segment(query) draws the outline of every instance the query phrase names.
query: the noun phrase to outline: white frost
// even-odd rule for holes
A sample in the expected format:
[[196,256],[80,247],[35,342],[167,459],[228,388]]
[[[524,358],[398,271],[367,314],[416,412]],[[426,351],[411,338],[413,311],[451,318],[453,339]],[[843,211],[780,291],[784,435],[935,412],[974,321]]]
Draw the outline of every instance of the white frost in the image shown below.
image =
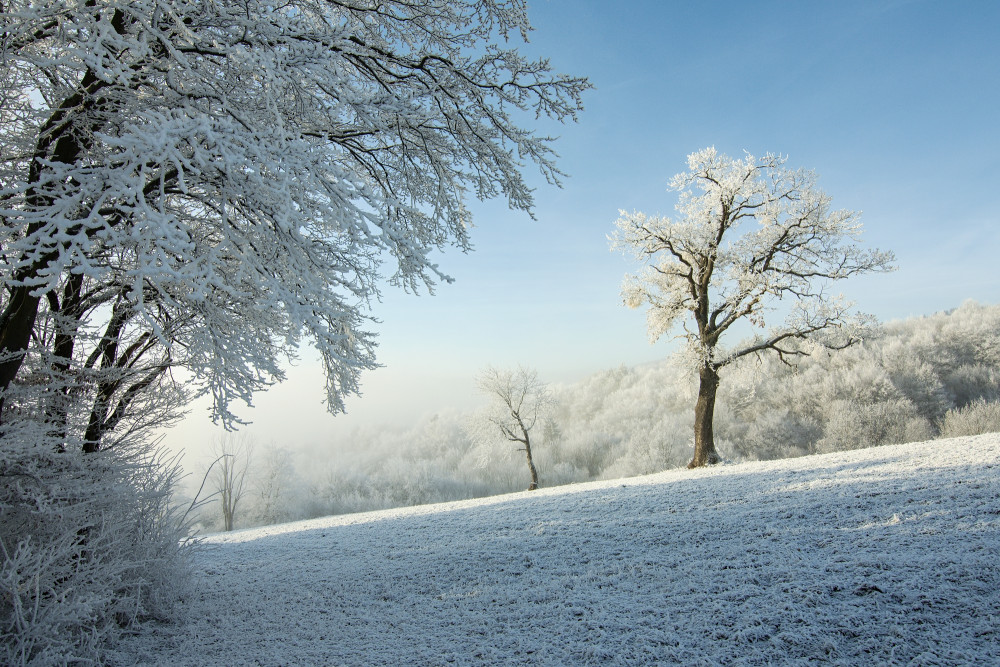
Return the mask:
[[584,484],[478,500],[320,519],[210,537],[196,559],[202,586],[184,625],[151,628],[122,647],[117,657],[125,664],[204,665],[574,664],[748,664],[824,662],[835,664],[997,664],[1000,659],[996,620],[1000,615],[1000,572],[995,565],[1000,541],[1000,434],[775,461],[672,471],[644,477]]

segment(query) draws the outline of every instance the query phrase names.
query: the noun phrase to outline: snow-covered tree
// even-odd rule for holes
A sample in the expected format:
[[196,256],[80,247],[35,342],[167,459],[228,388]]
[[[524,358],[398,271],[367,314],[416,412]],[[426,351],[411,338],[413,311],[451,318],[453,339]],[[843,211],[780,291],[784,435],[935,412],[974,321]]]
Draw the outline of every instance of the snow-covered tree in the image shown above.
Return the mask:
[[[530,31],[523,0],[292,0],[288,2],[158,0],[10,1],[0,8],[0,487],[41,479],[39,488],[0,497],[0,513],[27,517],[15,532],[0,531],[0,581],[11,581],[21,609],[40,609],[64,599],[62,587],[75,585],[55,568],[28,570],[15,554],[31,552],[35,563],[74,567],[86,559],[102,572],[81,571],[88,581],[117,581],[75,590],[95,604],[75,615],[76,630],[63,623],[46,625],[45,636],[83,637],[86,627],[115,627],[114,600],[132,599],[136,616],[157,589],[142,578],[157,568],[141,551],[153,543],[178,545],[176,522],[157,505],[152,528],[132,522],[132,533],[116,525],[130,503],[94,503],[110,486],[145,494],[147,476],[164,480],[154,499],[166,507],[173,476],[155,477],[157,462],[147,454],[150,427],[169,423],[193,396],[211,395],[213,416],[228,426],[239,422],[230,405],[283,378],[281,364],[305,340],[316,346],[325,367],[327,408],[337,413],[363,371],[376,365],[369,307],[385,278],[406,290],[430,289],[447,275],[432,262],[431,252],[449,247],[470,248],[467,197],[503,197],[513,209],[531,212],[533,201],[522,171],[531,163],[552,183],[560,181],[549,139],[527,127],[533,114],[561,121],[575,118],[587,80],[552,73],[547,62],[524,59],[515,46]],[[28,625],[17,625],[3,602],[0,623],[18,638],[36,636]],[[144,563],[143,572],[113,571],[112,551]],[[21,662],[36,660],[42,642],[16,640]],[[102,661],[81,649],[71,660]],[[133,546],[112,543],[119,534],[136,541]]]
[[4,4],[0,80],[0,204],[4,291],[0,311],[0,392],[11,387],[33,349],[32,332],[39,315],[71,280],[84,280],[127,309],[141,335],[159,342],[167,363],[190,369],[202,391],[213,395],[215,416],[231,423],[230,400],[249,400],[254,391],[283,376],[279,364],[303,336],[315,344],[326,368],[328,408],[341,411],[345,394],[356,391],[359,372],[376,365],[365,305],[378,295],[377,281],[385,274],[406,289],[429,288],[446,277],[430,259],[430,252],[452,244],[469,249],[467,197],[505,197],[512,208],[530,212],[533,197],[521,174],[525,162],[534,162],[549,181],[559,182],[549,140],[518,124],[527,112],[562,120],[575,117],[586,80],[551,73],[547,61],[528,61],[506,43],[531,30],[521,0],[392,1],[188,2],[184,0],[113,0],[87,3],[17,1]]
[[494,440],[498,432],[504,440],[517,444],[525,454],[530,477],[528,491],[537,489],[539,485],[538,474],[533,460],[531,434],[534,427],[542,421],[551,405],[551,396],[545,383],[539,380],[537,371],[520,366],[515,369],[500,369],[488,367],[481,371],[477,379],[477,386],[490,400],[488,407],[474,422],[476,434],[480,440]]
[[[869,318],[851,314],[849,302],[829,292],[831,283],[862,273],[891,270],[894,259],[890,252],[863,249],[858,243],[862,227],[857,212],[830,209],[830,197],[817,187],[815,173],[785,168],[786,158],[769,154],[759,158],[732,159],[709,148],[688,155],[688,170],[673,177],[670,187],[680,193],[675,219],[622,211],[611,244],[646,264],[641,273],[627,277],[622,290],[624,303],[632,308],[648,304],[648,330],[652,342],[681,323],[687,350],[700,376],[694,426],[695,452],[689,468],[718,462],[713,433],[713,420],[720,369],[742,357],[772,352],[787,361],[808,352],[805,340],[834,349],[857,342]],[[761,330],[731,346],[724,344],[723,335],[742,322]],[[779,304],[791,307],[783,323],[769,326],[766,322]]]

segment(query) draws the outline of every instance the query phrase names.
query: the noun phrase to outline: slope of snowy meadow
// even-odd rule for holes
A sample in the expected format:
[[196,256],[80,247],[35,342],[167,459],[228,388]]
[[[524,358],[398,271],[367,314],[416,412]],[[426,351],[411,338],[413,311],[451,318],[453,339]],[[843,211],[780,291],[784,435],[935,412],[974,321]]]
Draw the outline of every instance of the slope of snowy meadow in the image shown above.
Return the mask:
[[[733,461],[769,460],[1000,431],[1000,306],[966,302],[952,311],[887,323],[879,334],[845,350],[812,354],[791,367],[774,355],[733,368],[722,379],[714,421],[716,444],[722,456]],[[242,528],[333,515],[460,500],[525,490],[530,479],[524,455],[492,426],[485,412],[444,406],[407,427],[389,428],[376,421],[312,446],[297,446],[293,435],[279,438],[280,444],[259,440],[250,465],[251,490],[236,515],[236,526]],[[692,434],[697,382],[681,359],[673,355],[651,364],[606,369],[569,384],[551,385],[552,408],[531,433],[532,453],[543,487],[642,475],[685,466],[692,458]],[[199,532],[217,532],[224,527],[219,503],[205,503],[196,515]],[[193,458],[188,494],[194,495],[205,471],[217,457],[208,446],[201,459]],[[256,440],[252,427],[212,443],[234,453]]]
[[766,462],[758,462],[575,485],[483,499],[335,517],[210,536],[195,556],[198,585],[179,624],[150,626],[118,647],[114,664],[201,665],[309,665],[496,664],[500,665],[783,664],[1000,664],[1000,433]]

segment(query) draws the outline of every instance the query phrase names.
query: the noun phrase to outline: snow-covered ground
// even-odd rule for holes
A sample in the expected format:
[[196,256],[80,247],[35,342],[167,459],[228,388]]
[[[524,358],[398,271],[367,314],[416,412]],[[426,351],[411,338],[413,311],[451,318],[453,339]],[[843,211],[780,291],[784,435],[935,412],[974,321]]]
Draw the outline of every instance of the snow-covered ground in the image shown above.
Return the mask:
[[183,624],[153,627],[122,645],[116,659],[122,664],[195,665],[398,665],[479,664],[517,665],[780,664],[1000,665],[1000,436],[996,434],[770,462],[734,465],[549,489],[479,500],[323,519],[213,536],[195,559],[200,583]]

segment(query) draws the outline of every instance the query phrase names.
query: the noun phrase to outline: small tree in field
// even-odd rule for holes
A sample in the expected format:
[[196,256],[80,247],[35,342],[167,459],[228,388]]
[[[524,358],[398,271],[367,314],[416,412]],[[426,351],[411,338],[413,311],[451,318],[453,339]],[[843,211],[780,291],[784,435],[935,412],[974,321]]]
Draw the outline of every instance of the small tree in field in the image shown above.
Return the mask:
[[254,520],[264,526],[284,522],[290,514],[291,493],[295,475],[291,454],[287,449],[278,447],[272,443],[257,458],[254,477]]
[[213,442],[211,449],[214,459],[210,477],[213,488],[218,493],[223,519],[223,527],[226,532],[234,529],[237,510],[249,487],[249,472],[253,458],[254,444],[253,440],[247,436],[228,433]]
[[530,478],[529,491],[539,487],[538,475],[533,461],[531,445],[531,431],[544,416],[551,404],[551,398],[545,384],[539,380],[536,371],[522,367],[502,370],[487,366],[478,376],[477,385],[481,392],[490,397],[491,401],[484,418],[487,426],[494,435],[497,429],[505,440],[521,444],[521,451],[525,452]]
[[[720,369],[743,357],[773,352],[787,362],[808,351],[800,342],[807,339],[825,347],[842,348],[857,342],[870,318],[849,312],[851,304],[828,292],[830,283],[861,273],[892,270],[893,253],[859,248],[861,228],[858,212],[830,209],[830,197],[816,187],[815,173],[785,168],[785,158],[771,154],[734,160],[709,148],[688,155],[689,171],[674,176],[670,187],[680,193],[676,219],[621,212],[611,246],[628,252],[646,265],[640,274],[627,277],[622,291],[625,304],[635,308],[648,303],[648,331],[653,343],[681,321],[689,355],[695,360],[700,382],[694,421],[695,452],[689,468],[718,462],[713,433],[713,418]],[[723,335],[740,322],[762,330],[732,347],[723,344]],[[790,303],[790,311],[783,324],[767,328],[765,314],[775,309],[776,302]]]

